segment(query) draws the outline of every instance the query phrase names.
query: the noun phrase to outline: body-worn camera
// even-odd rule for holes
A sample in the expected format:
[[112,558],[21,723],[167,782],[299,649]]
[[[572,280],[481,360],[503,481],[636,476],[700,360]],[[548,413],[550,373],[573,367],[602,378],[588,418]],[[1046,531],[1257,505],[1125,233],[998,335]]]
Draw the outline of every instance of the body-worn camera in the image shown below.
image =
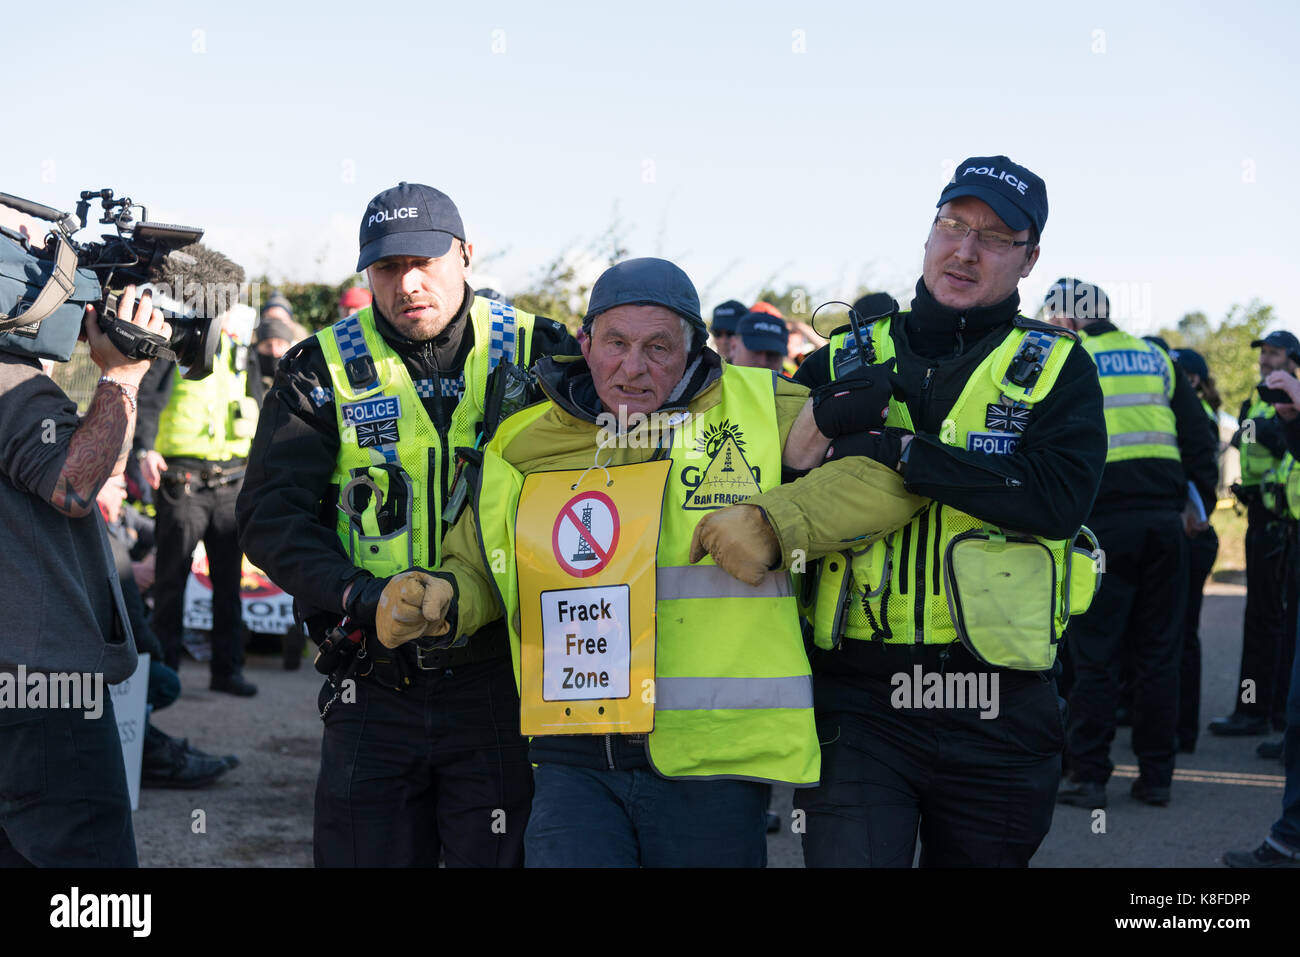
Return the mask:
[[[85,306],[96,305],[100,326],[119,351],[130,358],[174,360],[184,369],[185,378],[200,379],[210,374],[219,342],[219,317],[163,310],[172,330],[168,339],[118,317],[116,289],[155,281],[168,257],[185,256],[176,251],[201,239],[202,228],[150,222],[146,210],[128,197],[117,199],[111,189],[81,191],[76,216],[0,192],[0,204],[54,224],[43,243],[0,225],[0,348],[64,361],[72,354]],[[98,222],[115,227],[115,233],[104,233],[99,242],[77,242],[72,236],[86,226],[93,201],[99,200],[104,213]]]

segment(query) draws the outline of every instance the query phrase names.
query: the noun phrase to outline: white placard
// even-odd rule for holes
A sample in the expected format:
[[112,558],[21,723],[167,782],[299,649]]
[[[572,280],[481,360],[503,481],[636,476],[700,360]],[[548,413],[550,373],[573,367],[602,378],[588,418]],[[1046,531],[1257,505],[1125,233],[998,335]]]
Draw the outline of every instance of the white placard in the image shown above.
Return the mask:
[[630,680],[629,585],[615,585],[546,591],[541,594],[541,617],[543,633],[543,700],[551,701],[628,698]]
[[121,742],[132,811],[138,810],[141,776],[142,756],[146,719],[147,693],[150,663],[150,655],[146,653],[138,655],[138,665],[134,674],[118,684],[109,685],[115,717]]

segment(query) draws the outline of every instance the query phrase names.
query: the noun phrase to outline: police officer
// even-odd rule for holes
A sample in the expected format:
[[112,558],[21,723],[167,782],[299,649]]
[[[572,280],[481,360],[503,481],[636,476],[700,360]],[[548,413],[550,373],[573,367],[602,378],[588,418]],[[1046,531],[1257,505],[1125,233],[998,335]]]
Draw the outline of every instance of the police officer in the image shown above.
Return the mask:
[[[1062,709],[1052,676],[1056,644],[1072,609],[1091,594],[1091,567],[1070,550],[1096,490],[1105,455],[1101,394],[1094,368],[1072,333],[1018,315],[1018,282],[1034,268],[1049,206],[1042,178],[1002,155],[964,160],[940,196],[911,310],[881,318],[859,333],[875,356],[863,357],[856,335],[842,330],[801,365],[795,380],[823,387],[863,361],[896,362],[899,391],[889,403],[888,428],[834,444],[831,455],[864,454],[901,471],[907,489],[933,499],[911,522],[872,549],[850,548],[821,562],[813,610],[813,665],[823,765],[820,786],[795,796],[807,815],[803,849],[808,866],[911,866],[919,827],[922,865],[1025,866],[1049,829],[1061,769]],[[1083,588],[1055,591],[1068,568]]]
[[[1300,868],[1300,655],[1294,655],[1291,664],[1286,709],[1286,728],[1275,757],[1280,757],[1284,763],[1285,783],[1282,798],[1282,813],[1270,828],[1262,843],[1252,850],[1235,850],[1226,852],[1222,860],[1230,867],[1247,868]],[[1287,393],[1289,401],[1275,405],[1277,415],[1284,423],[1288,460],[1293,466],[1300,455],[1300,384],[1289,372],[1274,370],[1265,380],[1266,387],[1279,389]],[[1300,507],[1292,506],[1292,514],[1300,516]],[[1291,493],[1300,491],[1292,483]]]
[[472,447],[501,403],[507,367],[553,353],[577,352],[573,338],[557,323],[475,296],[466,281],[473,250],[452,199],[425,184],[402,183],[374,197],[361,220],[358,271],[366,271],[374,303],[292,348],[281,362],[255,438],[246,486],[239,503],[240,537],[250,558],[293,598],[317,641],[343,617],[366,637],[351,670],[324,684],[318,704],[326,715],[315,807],[314,842],[317,865],[437,865],[441,851],[448,865],[518,866],[532,789],[504,629],[482,633],[462,648],[438,649],[430,638],[412,642],[391,655],[374,638],[375,611],[388,578],[414,567],[435,569],[441,561],[442,537],[466,488],[456,449]]
[[1106,806],[1105,785],[1113,769],[1108,751],[1115,732],[1119,674],[1124,648],[1131,649],[1136,676],[1132,742],[1140,766],[1131,794],[1153,806],[1168,804],[1174,763],[1180,657],[1188,580],[1188,545],[1182,514],[1189,498],[1189,477],[1201,502],[1215,501],[1217,439],[1190,384],[1162,348],[1122,331],[1109,321],[1109,298],[1094,285],[1062,278],[1049,290],[1046,307],[1054,322],[1082,334],[1083,346],[1096,363],[1104,397],[1108,447],[1106,465],[1088,525],[1100,540],[1106,573],[1090,610],[1072,621],[1067,640],[1076,678],[1071,693],[1067,744],[1071,781],[1058,792],[1057,802],[1095,808]]
[[713,309],[711,331],[715,349],[722,358],[730,361],[732,344],[734,340],[737,326],[740,320],[749,310],[738,300],[728,300]]
[[[1240,427],[1231,444],[1240,450],[1240,481],[1233,491],[1247,507],[1247,528],[1245,544],[1247,595],[1243,626],[1240,678],[1233,713],[1210,721],[1208,731],[1221,736],[1264,735],[1270,731],[1270,718],[1277,729],[1284,727],[1285,690],[1294,644],[1296,621],[1296,595],[1292,522],[1264,506],[1261,487],[1267,475],[1278,467],[1286,452],[1285,435],[1274,406],[1254,392],[1243,401],[1239,417]],[[1259,368],[1261,381],[1277,370],[1295,376],[1300,356],[1300,341],[1290,332],[1278,330],[1251,344],[1260,349]]]
[[[162,645],[168,667],[178,669],[182,647],[184,598],[194,548],[204,542],[212,588],[210,689],[247,697],[258,689],[242,675],[244,630],[240,586],[242,560],[235,521],[235,507],[263,394],[256,355],[224,327],[240,307],[236,302],[223,313],[220,340],[211,375],[196,380],[186,379],[177,363],[156,363],[140,392],[141,414],[135,437],[142,478],[155,491],[157,544],[154,629]],[[242,267],[196,244],[206,275],[235,289],[245,279]],[[225,275],[217,279],[217,269],[223,266]]]
[[751,312],[745,314],[739,321],[731,345],[731,362],[736,365],[768,369],[780,373],[786,365],[789,335],[788,328],[783,319],[761,312]]
[[[1204,501],[1202,505],[1204,518],[1185,514],[1185,525],[1189,538],[1189,561],[1188,592],[1184,618],[1184,637],[1181,657],[1178,700],[1177,747],[1179,752],[1194,753],[1199,731],[1201,668],[1201,648],[1199,628],[1204,586],[1218,554],[1219,540],[1211,521],[1216,501]],[[1215,443],[1217,470],[1221,454],[1217,416],[1221,400],[1205,359],[1193,349],[1178,349],[1170,352],[1171,358],[1184,373],[1199,398],[1201,406],[1212,426]]]

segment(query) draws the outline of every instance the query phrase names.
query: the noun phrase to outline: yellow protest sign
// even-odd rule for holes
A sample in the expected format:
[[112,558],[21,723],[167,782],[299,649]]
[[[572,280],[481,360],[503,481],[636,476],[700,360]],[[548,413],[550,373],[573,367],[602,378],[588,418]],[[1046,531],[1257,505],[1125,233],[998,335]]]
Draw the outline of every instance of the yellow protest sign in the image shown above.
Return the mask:
[[520,665],[521,729],[525,735],[647,733],[654,727],[656,560],[662,504],[671,461],[665,460],[611,468],[530,473],[524,478],[516,518],[516,548],[521,630]]

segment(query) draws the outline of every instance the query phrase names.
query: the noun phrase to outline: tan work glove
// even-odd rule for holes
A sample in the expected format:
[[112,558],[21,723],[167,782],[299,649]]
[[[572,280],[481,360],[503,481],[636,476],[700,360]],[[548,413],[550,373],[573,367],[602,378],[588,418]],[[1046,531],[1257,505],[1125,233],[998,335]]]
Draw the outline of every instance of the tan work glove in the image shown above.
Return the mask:
[[454,596],[453,588],[447,581],[415,570],[401,573],[391,578],[382,591],[375,615],[376,630],[379,640],[385,647],[393,649],[406,642],[424,635],[437,636],[446,634],[450,628],[447,619]]
[[689,558],[692,564],[701,560],[707,552],[718,565],[735,578],[756,587],[778,561],[780,549],[777,537],[760,508],[752,505],[738,504],[710,513],[696,525],[692,539]]

